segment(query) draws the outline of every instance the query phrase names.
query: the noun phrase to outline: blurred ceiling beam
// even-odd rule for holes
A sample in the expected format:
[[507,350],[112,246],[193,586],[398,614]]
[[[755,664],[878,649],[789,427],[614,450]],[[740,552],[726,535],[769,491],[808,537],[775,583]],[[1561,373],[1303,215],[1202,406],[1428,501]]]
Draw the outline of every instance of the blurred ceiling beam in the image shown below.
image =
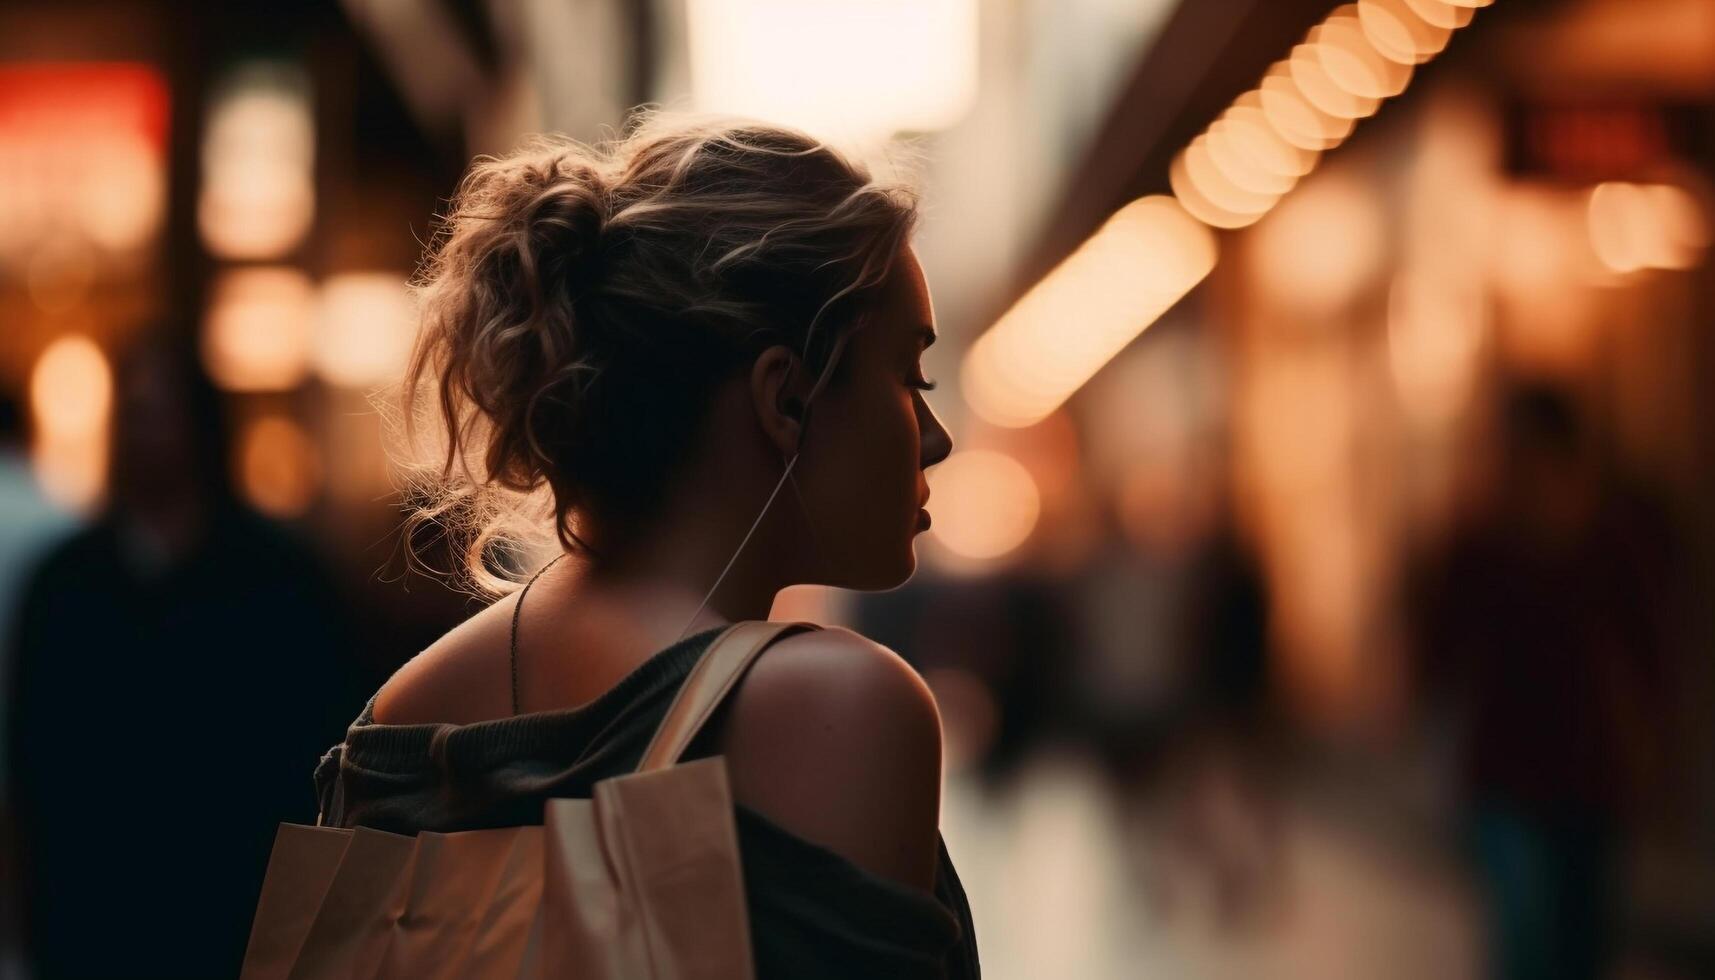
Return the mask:
[[[484,56],[498,58],[483,10],[457,10],[473,5],[454,1],[425,3],[414,0],[340,0],[355,27],[372,41],[411,113],[425,132],[439,139],[462,139],[471,110],[485,103],[493,87],[492,65],[485,71]],[[484,26],[471,28],[473,22]]]
[[1170,159],[1255,81],[1335,5],[1334,0],[1184,0],[1162,28],[1121,90],[1079,165],[1074,168],[1058,205],[1048,211],[1050,217],[1014,283],[1014,295],[1004,297],[997,313],[1069,254],[1124,203],[1147,194],[1167,192]]
[[445,7],[452,23],[470,52],[473,59],[485,75],[493,77],[501,66],[501,50],[489,13],[489,4],[483,0],[440,0],[440,4]]

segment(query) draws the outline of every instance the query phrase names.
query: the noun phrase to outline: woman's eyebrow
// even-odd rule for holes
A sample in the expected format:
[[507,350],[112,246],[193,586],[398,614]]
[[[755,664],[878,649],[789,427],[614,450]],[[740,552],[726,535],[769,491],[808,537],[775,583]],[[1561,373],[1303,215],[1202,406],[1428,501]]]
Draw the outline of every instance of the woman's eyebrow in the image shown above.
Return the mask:
[[917,333],[923,340],[923,348],[926,349],[934,344],[938,335],[932,327],[925,325],[920,325],[917,329]]

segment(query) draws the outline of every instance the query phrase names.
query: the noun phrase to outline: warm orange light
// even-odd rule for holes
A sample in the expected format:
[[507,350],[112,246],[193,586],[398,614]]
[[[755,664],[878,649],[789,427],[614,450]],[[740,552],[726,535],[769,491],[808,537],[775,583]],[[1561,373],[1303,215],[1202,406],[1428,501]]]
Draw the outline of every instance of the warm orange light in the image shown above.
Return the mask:
[[1040,496],[1035,482],[1022,463],[1003,453],[981,449],[956,452],[929,472],[933,525],[929,534],[956,556],[966,559],[986,561],[1002,558],[1025,542],[1036,525],[1040,510]]
[[1198,136],[1182,153],[1185,169],[1191,181],[1204,197],[1224,210],[1239,214],[1263,214],[1279,200],[1279,193],[1258,193],[1248,190],[1231,180],[1216,163],[1208,144],[1208,136]]
[[1261,106],[1259,93],[1253,91],[1241,97],[1221,118],[1229,127],[1231,140],[1255,165],[1273,173],[1295,178],[1304,176],[1314,169],[1321,156],[1320,149],[1301,147],[1287,140],[1271,123]]
[[1289,191],[1297,182],[1297,176],[1269,166],[1254,152],[1255,144],[1245,142],[1251,136],[1225,117],[1214,122],[1204,136],[1211,161],[1226,179],[1243,190],[1260,195],[1277,197]]
[[1434,27],[1452,30],[1464,27],[1470,22],[1474,14],[1474,10],[1471,6],[1455,4],[1446,0],[1405,0],[1406,5],[1423,20]]
[[1272,127],[1284,140],[1301,149],[1320,152],[1337,145],[1353,130],[1354,122],[1349,118],[1332,116],[1318,108],[1305,97],[1292,76],[1289,63],[1282,62],[1270,68],[1259,89],[1258,101]]
[[1183,208],[1194,217],[1210,227],[1231,230],[1247,227],[1259,220],[1265,212],[1246,213],[1242,214],[1221,208],[1201,193],[1190,179],[1185,162],[1185,155],[1181,152],[1170,164],[1169,179],[1175,197]]
[[30,399],[35,429],[32,455],[39,484],[49,498],[71,510],[85,510],[99,498],[105,477],[106,443],[113,396],[113,378],[105,355],[90,338],[70,334],[55,340],[45,349],[30,372]]
[[254,64],[238,72],[211,110],[202,148],[203,182],[198,201],[198,221],[203,240],[213,254],[230,259],[277,259],[296,247],[310,229],[314,215],[313,157],[314,149],[313,121],[302,81],[286,67]]
[[1339,9],[1311,32],[1310,40],[1315,46],[1327,76],[1343,90],[1361,98],[1379,100],[1397,95],[1406,88],[1412,75],[1412,68],[1383,56],[1365,34],[1358,19],[1355,6],[1348,5]]
[[382,272],[343,273],[329,277],[321,286],[319,312],[311,354],[316,373],[329,384],[357,388],[387,383],[403,372],[416,332],[415,308],[404,276]]
[[1388,321],[1388,351],[1391,374],[1406,414],[1427,425],[1445,425],[1466,405],[1475,382],[1479,353],[1484,339],[1483,292],[1479,284],[1444,281],[1420,272],[1403,274],[1395,280],[1389,294]]
[[1668,184],[1645,186],[1646,194],[1650,197],[1653,210],[1661,224],[1665,238],[1675,249],[1690,253],[1699,253],[1711,245],[1711,230],[1708,216],[1701,202],[1684,188]]
[[202,336],[202,358],[212,378],[225,389],[236,391],[286,390],[301,384],[308,371],[310,330],[315,314],[315,293],[309,278],[299,270],[277,266],[231,269],[215,282]]
[[1360,411],[1353,380],[1340,356],[1322,350],[1289,352],[1284,349],[1258,370],[1238,404],[1238,425],[1256,477],[1280,495],[1314,494],[1335,490],[1350,459]]
[[101,431],[107,425],[112,399],[112,377],[106,358],[94,341],[82,335],[70,335],[56,339],[42,353],[31,374],[31,404],[38,436],[50,439],[82,437]]
[[321,485],[321,464],[312,439],[295,421],[283,416],[269,415],[253,420],[243,429],[239,441],[239,483],[247,499],[259,510],[274,517],[289,518],[302,515],[312,504]]
[[1327,115],[1340,119],[1353,120],[1373,114],[1379,106],[1379,100],[1360,95],[1339,85],[1329,76],[1322,58],[1320,44],[1300,44],[1294,48],[1288,64],[1293,82],[1304,99]]
[[1172,198],[1151,195],[1128,204],[1021,299],[972,345],[961,368],[963,392],[974,411],[992,423],[1012,427],[1028,426],[1048,416],[1114,356],[1203,279],[1215,263],[1216,245],[1212,232]]
[[1359,0],[1357,6],[1361,26],[1377,50],[1391,58],[1409,63],[1423,63],[1444,50],[1452,35],[1452,28],[1432,23],[1412,9],[1407,0]]
[[1265,223],[1258,226],[1254,239],[1257,276],[1272,301],[1319,313],[1334,311],[1357,296],[1378,272],[1385,252],[1385,230],[1379,203],[1362,183],[1324,172],[1289,196]]
[[1640,188],[1631,183],[1611,182],[1598,185],[1590,194],[1588,205],[1588,221],[1591,244],[1602,263],[1615,272],[1628,273],[1647,267],[1649,205]]
[[1614,272],[1625,273],[1646,269],[1684,269],[1696,266],[1709,242],[1708,223],[1697,200],[1682,189],[1668,185],[1641,185],[1623,182],[1607,182],[1592,189],[1587,205],[1587,223],[1591,246],[1602,263]]

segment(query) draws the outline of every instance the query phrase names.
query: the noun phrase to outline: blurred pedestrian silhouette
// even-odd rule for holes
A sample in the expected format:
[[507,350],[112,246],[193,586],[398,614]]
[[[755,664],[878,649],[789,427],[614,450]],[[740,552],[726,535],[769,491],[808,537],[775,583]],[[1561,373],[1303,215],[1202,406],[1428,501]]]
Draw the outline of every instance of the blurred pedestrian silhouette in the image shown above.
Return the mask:
[[50,503],[41,492],[28,459],[23,411],[19,401],[9,392],[0,391],[0,636],[11,635],[11,621],[24,580],[51,544],[70,533],[77,523],[70,514]]
[[[0,392],[0,637],[11,636],[13,615],[25,577],[32,571],[45,550],[75,527],[73,516],[51,505],[40,491],[27,456],[23,411],[10,392]],[[19,914],[16,891],[5,887],[0,893],[0,977],[16,976]],[[0,794],[0,839],[7,839],[11,832],[12,810],[9,800]],[[18,876],[12,854],[0,855],[0,883],[12,883]],[[9,706],[9,698],[0,698],[0,705]],[[4,707],[0,707],[0,720],[4,719]]]
[[1474,856],[1487,899],[1493,976],[1503,980],[1595,978],[1604,975],[1609,958],[1619,877],[1613,872],[1628,807],[1634,801],[1645,751],[1634,750],[1660,722],[1672,615],[1670,537],[1662,513],[1610,472],[1569,395],[1552,388],[1530,387],[1511,394],[1505,403],[1496,487],[1483,514],[1451,539],[1447,553],[1423,585],[1420,644],[1427,686],[1460,729],[1460,767]]
[[[1131,855],[1157,914],[1174,915],[1189,887],[1206,893],[1218,924],[1232,929],[1253,923],[1277,897],[1282,874],[1281,816],[1270,756],[1279,737],[1272,724],[1268,656],[1268,600],[1260,569],[1219,510],[1177,549],[1128,549],[1103,565],[1090,581],[1096,597],[1105,591],[1110,635],[1092,648],[1108,652],[1084,665],[1091,732],[1114,783],[1122,817],[1131,828]],[[1125,660],[1155,663],[1153,684],[1126,678]]]
[[47,555],[26,588],[13,628],[7,745],[28,959],[39,977],[236,976],[275,827],[282,820],[314,822],[316,804],[305,772],[361,705],[361,690],[351,682],[346,632],[323,570],[291,534],[240,505],[228,486],[221,403],[187,352],[153,341],[137,347],[117,368],[108,506],[98,520]]

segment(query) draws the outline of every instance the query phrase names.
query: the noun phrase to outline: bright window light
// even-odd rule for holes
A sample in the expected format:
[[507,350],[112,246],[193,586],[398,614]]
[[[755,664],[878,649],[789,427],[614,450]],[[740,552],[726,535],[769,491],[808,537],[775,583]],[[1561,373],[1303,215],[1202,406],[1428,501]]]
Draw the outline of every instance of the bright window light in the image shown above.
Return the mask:
[[688,0],[693,98],[700,109],[746,115],[801,127],[821,137],[858,142],[882,141],[898,131],[933,131],[955,124],[973,105],[977,86],[977,0]]

